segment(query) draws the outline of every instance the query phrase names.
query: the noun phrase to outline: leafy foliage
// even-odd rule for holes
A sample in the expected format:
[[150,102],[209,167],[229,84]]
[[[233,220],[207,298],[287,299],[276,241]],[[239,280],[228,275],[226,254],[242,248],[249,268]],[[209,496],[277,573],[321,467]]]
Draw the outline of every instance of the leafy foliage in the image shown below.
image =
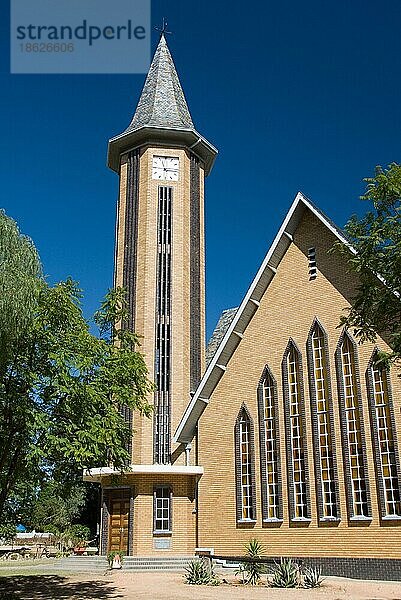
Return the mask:
[[[138,352],[139,340],[135,334],[121,327],[127,319],[127,307],[124,290],[116,289],[109,292],[95,318],[100,328],[100,338],[92,334],[80,307],[81,291],[71,279],[49,288],[42,278],[40,264],[32,243],[20,235],[15,223],[0,213],[0,280],[8,290],[7,274],[15,287],[25,286],[25,295],[8,293],[0,298],[0,341],[3,361],[0,365],[0,521],[15,522],[25,510],[24,499],[29,504],[48,480],[52,479],[68,487],[82,469],[111,464],[117,469],[124,469],[129,463],[130,458],[126,448],[132,432],[122,415],[121,407],[125,406],[146,416],[150,415],[152,409],[146,398],[154,388],[148,379],[148,371],[142,354]],[[21,306],[24,317],[17,323],[13,323]]]
[[305,567],[303,570],[303,586],[308,589],[320,587],[324,579],[321,577],[321,567]]
[[401,304],[400,300],[401,290],[401,164],[393,163],[386,168],[376,167],[375,176],[365,179],[367,185],[366,192],[362,199],[371,203],[372,209],[361,219],[354,216],[347,224],[346,231],[355,253],[350,252],[349,247],[343,244],[337,244],[335,248],[346,257],[350,270],[356,273],[360,282],[354,302],[347,315],[340,320],[342,324],[352,329],[361,342],[368,340],[374,342],[378,331],[388,341],[392,351],[388,353],[381,352],[377,361],[387,366],[401,357]]
[[11,543],[14,539],[16,535],[17,531],[15,525],[8,523],[4,523],[0,525],[0,540],[4,543]]
[[242,574],[244,577],[244,584],[257,585],[261,578],[261,576],[266,570],[263,564],[257,560],[261,558],[263,551],[263,546],[257,539],[253,538],[245,545],[246,556],[252,560],[245,560],[240,563],[240,566],[236,574]]
[[78,517],[85,502],[85,489],[82,484],[74,484],[67,490],[65,486],[53,480],[45,483],[38,496],[33,506],[32,514],[29,525],[38,531],[50,531],[56,533],[63,533],[71,527],[74,520]]
[[195,559],[190,561],[188,565],[185,569],[186,572],[184,576],[186,583],[193,585],[219,585],[219,580],[213,572],[212,568],[207,565],[202,559]]
[[15,222],[0,211],[0,349],[0,374],[2,378],[12,357],[14,347],[23,340],[27,329],[31,326],[39,292],[44,284],[40,260],[33,243],[28,237],[21,235]]
[[77,524],[73,524],[66,529],[64,533],[64,539],[68,540],[71,544],[75,546],[84,543],[88,541],[90,536],[90,530],[88,526]]
[[276,588],[294,588],[298,587],[299,583],[299,568],[298,564],[294,562],[290,559],[283,559],[282,557],[280,563],[276,563],[272,570],[273,579],[270,582],[270,586]]

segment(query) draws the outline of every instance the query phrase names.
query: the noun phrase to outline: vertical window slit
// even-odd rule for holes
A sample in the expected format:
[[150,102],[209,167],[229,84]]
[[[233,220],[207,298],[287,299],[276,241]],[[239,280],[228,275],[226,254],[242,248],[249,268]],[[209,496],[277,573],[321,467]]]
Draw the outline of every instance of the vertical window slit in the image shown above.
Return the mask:
[[237,500],[237,521],[246,521],[255,520],[256,514],[255,472],[254,471],[254,450],[253,446],[254,442],[253,424],[249,415],[245,407],[243,407],[238,415],[235,427],[236,476]]
[[308,351],[311,392],[311,404],[315,443],[316,471],[319,506],[319,516],[323,519],[339,519],[339,511],[336,485],[337,475],[334,451],[333,436],[334,425],[332,420],[331,391],[327,350],[325,336],[319,324],[315,323],[308,339]]
[[316,279],[317,275],[316,251],[316,250],[315,246],[308,249],[308,261],[309,275],[309,279],[310,281]]
[[362,416],[360,410],[360,396],[358,388],[357,369],[355,354],[355,349],[348,334],[345,334],[339,349],[339,354],[341,363],[340,378],[340,396],[342,400],[341,414],[343,423],[345,461],[347,466],[348,496],[350,517],[370,517],[370,511],[368,497],[368,485],[365,461]]
[[285,353],[282,366],[283,370],[286,427],[288,478],[290,513],[291,520],[305,520],[310,519],[308,479],[307,451],[305,429],[305,413],[303,389],[301,354],[291,339]]
[[154,462],[161,464],[166,464],[170,462],[170,379],[171,357],[171,325],[170,321],[171,289],[171,237],[172,215],[172,187],[160,186],[158,194],[157,271],[156,308],[156,342],[155,365],[155,381],[157,388],[155,395],[155,423]]
[[376,352],[368,369],[368,379],[369,399],[372,421],[373,436],[376,464],[376,472],[381,503],[381,513],[383,517],[401,517],[401,504],[399,480],[399,468],[397,464],[398,460],[396,448],[397,442],[393,424],[394,417],[392,413],[393,409],[390,394],[389,372],[375,362]]
[[277,405],[277,391],[275,381],[267,366],[260,382],[258,391],[260,427],[261,457],[263,517],[264,520],[269,521],[282,520],[282,513],[280,503],[281,490],[280,479],[279,452],[279,439]]

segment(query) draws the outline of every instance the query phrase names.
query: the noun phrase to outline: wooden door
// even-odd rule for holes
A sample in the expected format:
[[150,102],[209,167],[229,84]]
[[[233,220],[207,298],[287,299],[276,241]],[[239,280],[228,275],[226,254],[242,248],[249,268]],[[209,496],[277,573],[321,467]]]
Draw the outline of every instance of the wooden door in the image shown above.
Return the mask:
[[130,504],[129,499],[123,498],[111,498],[110,505],[110,517],[109,540],[109,551],[122,551],[126,555],[128,551],[128,540],[129,518],[129,508]]

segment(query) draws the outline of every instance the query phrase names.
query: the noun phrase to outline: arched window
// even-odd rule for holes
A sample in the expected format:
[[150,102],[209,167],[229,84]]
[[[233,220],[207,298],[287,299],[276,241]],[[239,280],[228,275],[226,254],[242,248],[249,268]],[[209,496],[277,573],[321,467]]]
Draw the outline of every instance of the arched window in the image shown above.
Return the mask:
[[279,457],[279,436],[278,407],[277,384],[269,368],[267,366],[264,371],[258,387],[259,426],[260,436],[261,472],[262,488],[262,507],[263,519],[265,522],[282,520],[281,487],[281,475]]
[[312,422],[313,426],[314,448],[315,467],[317,490],[319,520],[338,520],[340,516],[338,483],[334,436],[334,428],[329,361],[326,334],[316,319],[308,335],[307,348]]
[[382,518],[394,518],[401,517],[400,484],[400,468],[395,426],[393,402],[392,401],[389,373],[387,369],[377,364],[377,351],[375,351],[371,359],[366,373],[373,438],[377,482],[380,502],[380,511]]
[[371,518],[370,498],[366,457],[366,450],[361,402],[358,361],[356,344],[345,330],[340,338],[336,353],[336,362],[340,404],[340,411],[342,431],[348,509],[350,519],[356,519]]
[[305,412],[303,386],[302,363],[301,354],[294,342],[290,340],[284,355],[282,364],[283,376],[283,384],[285,408],[287,457],[290,516],[291,520],[310,520],[310,501],[308,483],[308,469],[307,458]]
[[244,404],[238,415],[235,426],[235,443],[236,465],[236,488],[237,510],[237,521],[256,521],[256,500],[255,477],[254,450],[254,429],[252,420]]

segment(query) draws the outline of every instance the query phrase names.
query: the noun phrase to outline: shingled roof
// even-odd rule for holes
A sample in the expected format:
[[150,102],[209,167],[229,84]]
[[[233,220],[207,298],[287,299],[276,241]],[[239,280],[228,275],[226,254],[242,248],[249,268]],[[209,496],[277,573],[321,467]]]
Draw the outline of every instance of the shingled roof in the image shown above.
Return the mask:
[[190,148],[192,153],[198,156],[204,163],[206,176],[211,171],[218,150],[195,129],[175,66],[164,36],[162,34],[156,50],[134,115],[127,129],[109,141],[108,156],[108,164],[114,171],[119,172],[121,155],[130,150],[153,142],[157,145],[173,146]]
[[124,133],[130,132],[145,126],[163,127],[185,129],[195,129],[172,57],[167,45],[164,35],[162,35],[154,55],[142,92],[138,105],[131,123]]
[[238,307],[222,311],[221,315],[210,339],[207,345],[206,352],[206,366],[208,366],[221,342],[225,335],[234,317]]

